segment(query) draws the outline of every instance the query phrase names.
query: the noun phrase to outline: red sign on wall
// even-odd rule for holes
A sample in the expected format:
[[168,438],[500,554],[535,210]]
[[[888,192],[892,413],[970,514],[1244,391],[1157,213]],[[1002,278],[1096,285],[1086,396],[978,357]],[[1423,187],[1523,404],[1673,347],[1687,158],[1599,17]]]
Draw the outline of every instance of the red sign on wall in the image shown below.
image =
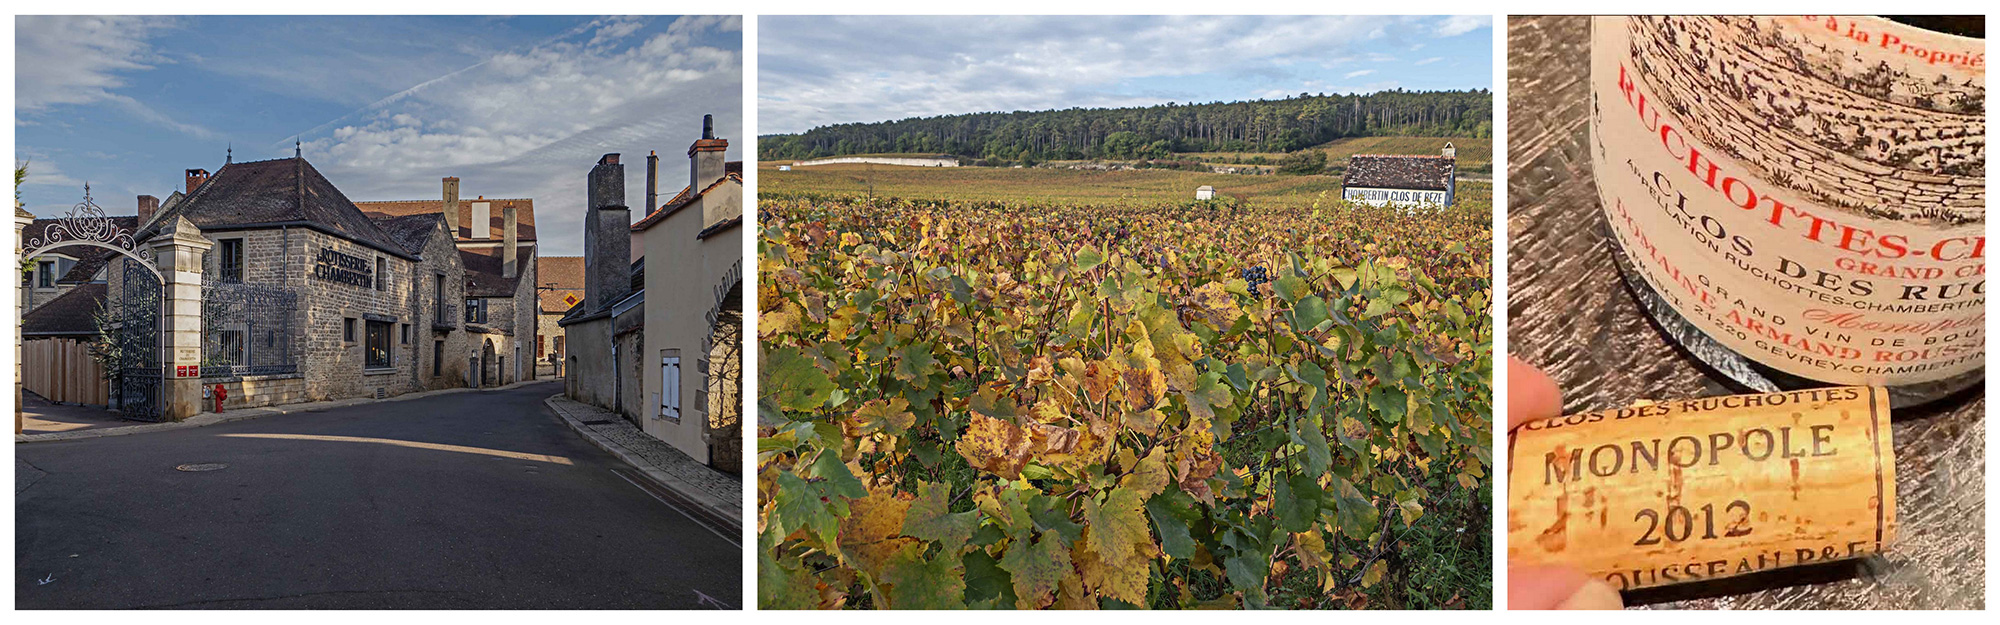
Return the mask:
[[199,365],[176,365],[175,378],[195,378],[199,377]]

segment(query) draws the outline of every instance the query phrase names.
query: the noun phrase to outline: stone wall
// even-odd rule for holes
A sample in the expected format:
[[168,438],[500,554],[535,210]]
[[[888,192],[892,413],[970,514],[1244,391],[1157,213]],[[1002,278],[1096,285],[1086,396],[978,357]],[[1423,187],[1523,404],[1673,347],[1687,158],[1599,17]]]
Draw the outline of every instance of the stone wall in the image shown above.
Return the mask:
[[[226,390],[224,402],[225,411],[239,409],[289,404],[307,401],[308,391],[304,377],[297,375],[275,375],[220,378],[206,378],[202,380],[203,388],[212,390],[218,383]],[[212,412],[214,405],[213,396],[205,396],[201,406],[203,412]]]

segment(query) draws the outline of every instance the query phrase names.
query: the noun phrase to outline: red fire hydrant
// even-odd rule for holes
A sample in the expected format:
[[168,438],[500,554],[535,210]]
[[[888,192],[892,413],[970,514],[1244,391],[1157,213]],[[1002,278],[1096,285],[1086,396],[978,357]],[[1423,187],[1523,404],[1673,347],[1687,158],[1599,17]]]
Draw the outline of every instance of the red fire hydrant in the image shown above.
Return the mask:
[[221,383],[214,385],[212,394],[215,404],[214,412],[219,413],[223,412],[224,402],[227,396],[226,388]]

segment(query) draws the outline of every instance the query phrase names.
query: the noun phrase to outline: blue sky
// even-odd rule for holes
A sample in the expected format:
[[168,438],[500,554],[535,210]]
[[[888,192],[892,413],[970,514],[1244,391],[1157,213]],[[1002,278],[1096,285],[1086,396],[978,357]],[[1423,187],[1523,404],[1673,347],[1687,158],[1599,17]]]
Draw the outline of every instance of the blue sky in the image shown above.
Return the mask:
[[544,255],[579,255],[585,175],[602,152],[626,154],[629,202],[643,202],[643,155],[660,151],[663,195],[677,191],[686,177],[685,148],[699,136],[702,114],[715,113],[717,135],[734,140],[728,158],[742,158],[741,19],[733,17],[20,17],[16,19],[16,161],[29,161],[30,175],[21,192],[26,208],[40,216],[58,216],[79,200],[84,181],[90,183],[95,201],[112,214],[133,214],[138,194],[165,198],[182,185],[185,168],[220,169],[231,145],[238,161],[291,157],[298,136],[306,157],[354,201],[437,197],[440,177],[459,176],[464,196],[535,198]]
[[1391,89],[1424,90],[1492,88],[1492,18],[1483,16],[1195,16],[1027,17],[767,16],[759,18],[759,134],[795,133],[821,125],[957,113],[1246,100],[1312,93],[1366,93]]

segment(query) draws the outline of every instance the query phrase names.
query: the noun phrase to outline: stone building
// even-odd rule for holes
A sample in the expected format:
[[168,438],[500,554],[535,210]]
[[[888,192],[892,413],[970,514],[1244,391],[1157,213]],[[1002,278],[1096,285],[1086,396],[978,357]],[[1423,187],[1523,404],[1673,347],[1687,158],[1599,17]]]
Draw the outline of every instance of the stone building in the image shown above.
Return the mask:
[[[473,352],[455,303],[465,300],[466,272],[443,219],[432,216],[371,219],[303,158],[225,164],[210,177],[204,170],[189,170],[186,195],[143,225],[132,238],[142,247],[158,237],[189,241],[201,256],[189,264],[200,269],[201,298],[198,328],[182,328],[179,318],[165,325],[174,332],[198,331],[198,346],[183,342],[175,349],[198,350],[201,387],[225,386],[230,408],[357,397],[386,397],[414,391],[466,385]],[[106,269],[107,307],[125,308],[128,276],[142,274]],[[189,360],[177,353],[172,362]]]
[[1351,157],[1343,181],[1343,199],[1352,202],[1381,206],[1414,206],[1418,205],[1451,206],[1455,198],[1455,146],[1448,143],[1440,156],[1406,155],[1356,155]]
[[[565,391],[573,399],[612,409],[651,435],[709,466],[736,474],[743,458],[740,420],[742,361],[742,162],[727,161],[728,141],[715,137],[705,119],[701,137],[688,148],[688,186],[633,223],[624,198],[624,169],[616,154],[606,154],[590,172],[590,207],[584,228],[584,298],[558,323],[566,335],[570,373]],[[656,160],[648,157],[648,204],[656,195]],[[636,262],[621,262],[632,257],[632,245],[645,251]]]
[[[727,141],[714,137],[706,119],[701,137],[689,148],[690,176],[688,186],[634,224],[625,202],[624,171],[617,154],[606,154],[589,174],[589,211],[586,215],[584,299],[558,322],[567,335],[567,392],[573,399],[609,408],[635,422],[644,432],[717,469],[733,472],[741,470],[740,399],[741,364],[742,182],[741,163],[726,161]],[[644,257],[629,263],[634,245],[645,251]],[[657,178],[649,158],[648,184]]]
[[458,301],[476,358],[468,361],[474,386],[495,386],[537,377],[533,363],[539,306],[536,295],[537,243],[533,200],[528,198],[460,199],[458,177],[443,178],[438,200],[356,201],[356,207],[374,219],[398,219],[424,215],[443,221],[450,245],[455,246],[466,275],[464,298]]
[[584,298],[584,259],[580,256],[568,257],[538,257],[536,270],[539,307],[537,319],[536,370],[538,376],[556,377],[561,375],[561,367],[566,357],[565,336],[557,322]]
[[617,154],[605,154],[589,173],[584,231],[585,263],[584,298],[556,322],[565,335],[565,393],[574,400],[607,408],[637,423],[642,421],[642,386],[638,383],[643,322],[643,259],[633,262],[631,221],[624,190],[624,169]]
[[715,138],[706,123],[703,134],[689,149],[690,185],[631,227],[640,234],[651,271],[644,277],[645,291],[656,295],[645,300],[644,371],[642,381],[648,402],[642,429],[720,470],[740,472],[741,450],[742,301],[743,183],[740,164],[726,161],[727,140]]

